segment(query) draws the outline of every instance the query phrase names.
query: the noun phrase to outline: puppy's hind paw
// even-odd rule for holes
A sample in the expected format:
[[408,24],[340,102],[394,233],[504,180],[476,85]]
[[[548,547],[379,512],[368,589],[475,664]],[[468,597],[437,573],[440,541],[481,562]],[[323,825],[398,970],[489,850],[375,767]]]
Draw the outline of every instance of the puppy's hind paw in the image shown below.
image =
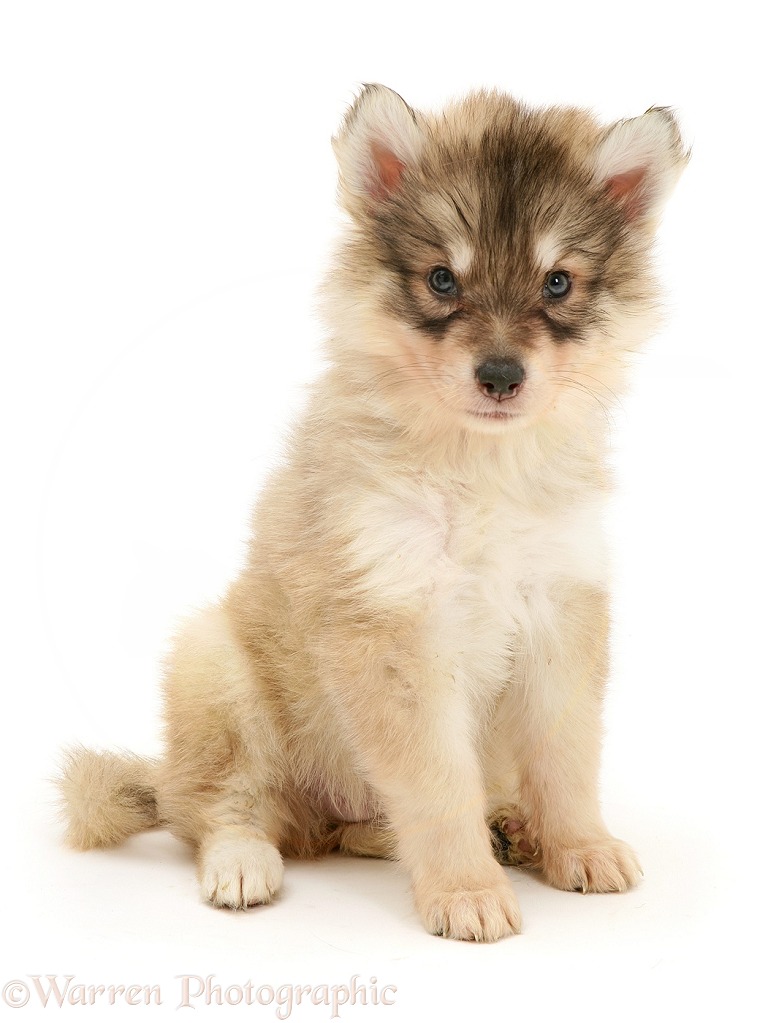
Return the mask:
[[541,868],[541,851],[539,845],[531,840],[528,834],[525,821],[520,811],[515,808],[498,812],[487,822],[491,832],[492,849],[497,862],[504,866],[511,866]]
[[200,863],[200,883],[202,896],[216,906],[237,909],[270,902],[281,886],[284,872],[282,859],[278,850],[268,842],[256,837],[233,837],[226,834],[210,839],[201,850]]

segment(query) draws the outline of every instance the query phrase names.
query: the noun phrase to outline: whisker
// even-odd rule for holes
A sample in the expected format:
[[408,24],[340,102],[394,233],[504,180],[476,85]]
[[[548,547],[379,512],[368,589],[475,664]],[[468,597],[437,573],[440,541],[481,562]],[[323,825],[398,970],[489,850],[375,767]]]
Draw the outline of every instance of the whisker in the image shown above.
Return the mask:
[[562,379],[565,384],[569,385],[594,401],[600,408],[606,420],[610,432],[615,426],[615,418],[609,408],[601,398],[590,388],[586,385],[569,377],[561,376]]
[[610,397],[620,408],[625,409],[621,397],[604,382],[580,369],[577,364],[564,364],[563,366],[557,367],[550,371],[550,375],[554,375],[559,374],[562,370],[571,371],[577,376],[582,377],[591,381],[607,393]]

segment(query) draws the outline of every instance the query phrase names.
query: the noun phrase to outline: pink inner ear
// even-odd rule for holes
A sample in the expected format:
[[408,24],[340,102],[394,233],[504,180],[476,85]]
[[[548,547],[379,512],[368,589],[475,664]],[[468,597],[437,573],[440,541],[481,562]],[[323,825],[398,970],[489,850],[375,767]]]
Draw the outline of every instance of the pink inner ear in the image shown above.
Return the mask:
[[376,172],[375,177],[370,182],[370,192],[373,198],[383,199],[389,196],[398,188],[406,166],[394,153],[378,142],[374,141],[371,145],[371,151]]
[[645,197],[641,187],[646,176],[647,167],[639,167],[613,176],[607,179],[606,188],[608,196],[621,204],[628,219],[633,219],[641,213],[645,206]]

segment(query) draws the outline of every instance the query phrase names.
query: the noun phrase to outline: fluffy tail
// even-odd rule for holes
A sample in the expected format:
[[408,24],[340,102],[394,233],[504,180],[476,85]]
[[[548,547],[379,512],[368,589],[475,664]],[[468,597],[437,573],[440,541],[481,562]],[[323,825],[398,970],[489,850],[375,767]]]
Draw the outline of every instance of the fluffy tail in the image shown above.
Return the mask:
[[65,751],[61,773],[57,780],[62,802],[62,813],[66,826],[65,838],[68,844],[81,850],[118,844],[132,834],[153,828],[159,824],[154,779],[156,761],[126,753],[97,753],[81,746]]

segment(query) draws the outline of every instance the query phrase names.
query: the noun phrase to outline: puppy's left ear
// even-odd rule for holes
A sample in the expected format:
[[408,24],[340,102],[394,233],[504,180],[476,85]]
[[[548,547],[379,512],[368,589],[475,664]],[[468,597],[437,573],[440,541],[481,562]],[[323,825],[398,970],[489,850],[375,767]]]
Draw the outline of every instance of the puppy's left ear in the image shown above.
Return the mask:
[[595,177],[601,182],[609,198],[620,207],[627,221],[652,228],[689,158],[689,151],[685,150],[677,120],[669,108],[651,108],[642,116],[617,122],[604,131],[595,151],[594,166]]
[[338,160],[340,175],[340,196],[343,203],[351,213],[358,213],[374,204],[385,201],[399,189],[404,176],[418,161],[424,139],[416,112],[393,90],[377,84],[366,85],[347,114],[339,132],[333,140],[333,147]]

